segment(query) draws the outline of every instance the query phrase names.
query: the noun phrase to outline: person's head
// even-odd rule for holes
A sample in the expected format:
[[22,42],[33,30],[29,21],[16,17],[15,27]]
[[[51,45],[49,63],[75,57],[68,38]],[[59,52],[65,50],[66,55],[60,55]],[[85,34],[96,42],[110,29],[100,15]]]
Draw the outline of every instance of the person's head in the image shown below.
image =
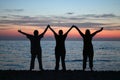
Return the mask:
[[34,30],[34,36],[38,36],[38,30]]
[[61,30],[59,30],[59,35],[63,35],[63,31]]
[[85,33],[86,35],[90,35],[90,30],[88,28]]

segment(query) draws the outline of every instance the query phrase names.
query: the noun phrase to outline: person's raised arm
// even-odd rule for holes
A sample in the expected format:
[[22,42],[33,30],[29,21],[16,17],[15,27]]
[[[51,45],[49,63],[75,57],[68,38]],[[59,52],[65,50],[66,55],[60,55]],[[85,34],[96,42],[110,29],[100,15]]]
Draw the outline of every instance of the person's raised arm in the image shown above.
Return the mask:
[[31,35],[29,34],[28,34],[24,32],[23,32],[20,30],[18,30],[18,32],[24,35]]
[[84,35],[80,30],[79,28],[73,25],[73,28],[74,26],[82,37],[84,36]]
[[95,36],[97,33],[102,31],[103,30],[103,26],[101,29],[96,31],[93,33],[92,32],[92,36]]
[[55,34],[53,35],[57,35],[57,34],[49,25],[50,30]]
[[47,30],[50,25],[47,25],[47,26],[43,33],[39,35],[44,35],[45,34]]
[[63,35],[67,35],[73,27],[72,25],[72,27]]

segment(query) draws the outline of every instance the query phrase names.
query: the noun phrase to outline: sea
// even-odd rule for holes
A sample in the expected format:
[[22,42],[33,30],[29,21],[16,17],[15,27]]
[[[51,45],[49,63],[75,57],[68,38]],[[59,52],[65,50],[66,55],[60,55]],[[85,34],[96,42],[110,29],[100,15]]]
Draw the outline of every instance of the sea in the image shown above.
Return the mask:
[[[0,70],[29,70],[31,57],[30,50],[30,44],[29,40],[19,40],[21,41],[16,40],[12,41],[14,40],[0,40]],[[120,71],[120,41],[93,41],[94,53],[94,58],[93,62],[94,66],[93,69],[96,71]],[[83,50],[83,41],[65,41],[66,51],[66,55],[65,59],[66,67],[67,70],[82,70],[83,58],[82,52]],[[55,56],[54,52],[55,48],[55,41],[41,41],[42,53],[42,60],[43,68],[46,70],[54,70],[55,66]],[[35,64],[35,69],[33,70],[39,70],[38,61],[36,57]],[[87,65],[86,70],[90,70],[89,67],[89,61],[87,61]],[[60,64],[60,70],[62,69],[61,65],[61,61]]]

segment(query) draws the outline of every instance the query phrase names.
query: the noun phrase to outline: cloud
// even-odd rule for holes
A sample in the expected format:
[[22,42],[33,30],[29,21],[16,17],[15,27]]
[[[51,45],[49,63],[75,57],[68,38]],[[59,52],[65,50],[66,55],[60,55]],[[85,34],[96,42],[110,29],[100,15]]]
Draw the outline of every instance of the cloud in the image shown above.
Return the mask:
[[64,26],[69,27],[73,25],[73,24],[81,28],[92,28],[102,26],[107,24],[99,23],[93,23],[89,22],[81,23],[72,23],[68,22],[60,23],[55,23],[48,20],[44,21],[43,19],[43,21],[41,20],[37,21],[39,20],[34,21],[34,20],[29,21],[31,20],[14,20],[16,21],[12,20],[2,20],[1,22],[0,20],[0,24],[9,24],[16,25],[29,26],[45,26],[49,24],[52,26]]
[[[49,19],[49,17],[42,17],[36,16],[34,17],[28,16],[14,15],[8,15],[10,16],[0,16],[1,17],[2,17],[2,20],[0,20],[0,24],[8,24],[17,25],[21,26],[19,25],[26,26],[45,26],[49,24],[47,23],[52,23],[53,21],[53,19]],[[3,20],[3,18],[4,18],[4,19]]]
[[108,18],[119,17],[113,14],[104,14],[97,17],[101,17]]
[[104,29],[107,30],[120,30],[120,25],[118,26],[105,26]]
[[2,11],[9,12],[23,12],[25,10],[23,9],[5,9]]
[[0,23],[0,30],[8,30],[13,29],[13,27],[9,27],[9,25],[3,24],[1,25]]
[[[115,29],[120,29],[116,26],[120,26],[119,24],[118,24],[114,26],[113,27],[111,22],[111,24],[106,23],[98,22],[100,23],[95,22],[93,22],[98,20],[99,21],[99,18],[97,17],[104,17],[104,18],[108,17],[106,18],[111,17],[117,17],[116,15],[108,14],[97,15],[95,14],[89,14],[87,15],[81,15],[73,16],[67,17],[69,16],[65,17],[67,16],[40,16],[42,15],[36,16],[28,16],[16,15],[0,16],[0,25],[5,24],[9,25],[9,24],[21,26],[47,26],[49,24],[52,26],[64,26],[69,27],[73,25],[73,24],[81,28],[92,28],[101,27],[101,26],[105,27],[107,28],[106,29],[110,30]],[[97,19],[93,21],[91,18],[88,17],[96,18],[94,19]],[[107,27],[108,26],[112,26],[111,27]]]
[[98,14],[100,15],[94,14],[86,14],[88,15],[83,15],[83,17],[87,17],[98,18],[111,18],[120,17],[120,16],[118,16],[114,14]]
[[69,12],[65,14],[71,15],[75,14],[73,12]]
[[0,30],[9,30],[14,28],[1,28],[0,26]]

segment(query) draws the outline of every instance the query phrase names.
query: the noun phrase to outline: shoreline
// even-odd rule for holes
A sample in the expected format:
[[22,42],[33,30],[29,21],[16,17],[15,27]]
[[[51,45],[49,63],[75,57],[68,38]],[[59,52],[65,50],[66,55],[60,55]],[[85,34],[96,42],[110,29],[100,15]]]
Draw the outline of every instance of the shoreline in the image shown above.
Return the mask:
[[37,71],[21,70],[0,70],[0,80],[120,80],[120,71],[92,71],[94,72],[88,71],[75,70],[59,71],[49,70],[41,71]]

